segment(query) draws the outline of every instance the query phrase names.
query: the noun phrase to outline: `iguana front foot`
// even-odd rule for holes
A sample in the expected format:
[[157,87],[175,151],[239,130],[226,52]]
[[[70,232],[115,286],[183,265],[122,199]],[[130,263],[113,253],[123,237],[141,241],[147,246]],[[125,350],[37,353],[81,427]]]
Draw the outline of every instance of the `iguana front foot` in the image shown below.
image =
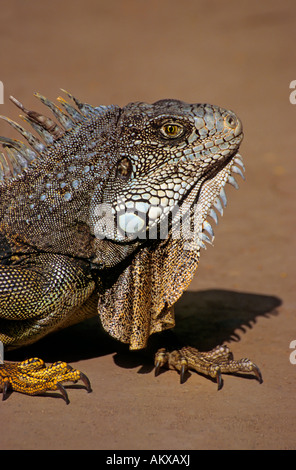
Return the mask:
[[91,392],[91,388],[89,380],[83,373],[64,362],[56,362],[49,366],[45,365],[44,361],[38,358],[32,358],[21,362],[15,363],[8,363],[0,364],[0,389],[3,394],[2,399],[5,400],[8,396],[9,390],[17,391],[29,395],[38,395],[48,391],[59,390],[67,404],[69,404],[69,400],[67,392],[62,383],[70,381],[74,383],[81,379],[86,388],[87,392]]
[[165,366],[169,368],[174,369],[180,372],[180,381],[182,384],[185,380],[186,371],[191,369],[216,379],[219,391],[222,387],[222,373],[253,372],[260,383],[262,383],[262,376],[258,367],[248,359],[242,359],[237,361],[233,360],[233,355],[227,346],[223,345],[224,346],[219,346],[208,352],[201,352],[192,347],[183,347],[182,349],[169,352],[163,348],[158,350],[155,356],[155,375],[158,375],[161,367]]

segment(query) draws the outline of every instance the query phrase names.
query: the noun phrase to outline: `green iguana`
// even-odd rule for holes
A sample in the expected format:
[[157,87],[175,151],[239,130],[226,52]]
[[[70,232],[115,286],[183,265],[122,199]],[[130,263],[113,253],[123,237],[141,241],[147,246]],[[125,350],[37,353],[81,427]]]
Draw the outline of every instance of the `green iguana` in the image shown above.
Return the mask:
[[[0,339],[7,349],[17,348],[34,342],[52,332],[99,314],[104,329],[117,339],[130,345],[132,350],[145,348],[150,334],[174,327],[173,306],[190,283],[197,267],[201,248],[214,237],[209,217],[217,221],[217,211],[221,213],[226,202],[224,187],[227,182],[237,187],[233,172],[243,176],[244,167],[238,151],[243,137],[241,122],[233,112],[207,104],[189,104],[176,100],[160,100],[153,104],[131,103],[122,108],[113,105],[95,107],[82,103],[66,92],[76,105],[59,98],[62,108],[40,95],[35,94],[54,114],[56,121],[28,109],[11,96],[12,101],[23,111],[23,117],[42,138],[37,137],[10,119],[2,117],[28,141],[28,146],[17,140],[0,137],[4,150],[0,158]],[[0,367],[0,385],[5,399],[10,389],[31,395],[59,389],[68,403],[64,382],[82,379],[90,392],[90,384],[85,375],[60,361],[47,367],[40,359],[34,358],[18,363],[4,362]],[[246,359],[234,361],[227,346],[219,346],[210,352],[202,353],[188,346],[176,351],[159,350],[155,357],[156,375],[162,365],[179,370],[182,383],[186,369],[192,369],[215,378],[221,388],[221,372],[254,372],[258,380],[262,381],[258,366]]]

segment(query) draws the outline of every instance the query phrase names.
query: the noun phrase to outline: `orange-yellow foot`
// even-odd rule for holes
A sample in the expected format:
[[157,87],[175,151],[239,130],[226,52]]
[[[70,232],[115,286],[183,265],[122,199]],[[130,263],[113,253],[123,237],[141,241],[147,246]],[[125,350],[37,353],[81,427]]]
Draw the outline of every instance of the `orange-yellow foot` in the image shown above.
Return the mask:
[[183,383],[185,379],[186,370],[193,370],[216,379],[218,386],[218,391],[222,386],[222,373],[253,372],[260,383],[262,383],[262,376],[258,367],[248,359],[242,359],[237,361],[233,360],[233,356],[228,347],[224,345],[225,346],[219,346],[208,352],[200,352],[196,349],[191,347],[184,347],[179,350],[175,350],[171,352],[167,352],[164,348],[158,350],[155,356],[155,375],[157,376],[161,367],[165,366],[169,368],[174,369],[180,372],[180,382]]
[[69,404],[69,400],[67,392],[62,383],[70,381],[74,383],[81,379],[89,393],[91,390],[89,379],[81,372],[73,368],[65,362],[56,362],[49,366],[45,365],[44,361],[38,358],[31,358],[22,362],[14,363],[8,363],[0,364],[0,390],[3,394],[2,399],[6,399],[10,390],[32,395],[37,395],[49,391],[56,390],[60,391],[67,404]]

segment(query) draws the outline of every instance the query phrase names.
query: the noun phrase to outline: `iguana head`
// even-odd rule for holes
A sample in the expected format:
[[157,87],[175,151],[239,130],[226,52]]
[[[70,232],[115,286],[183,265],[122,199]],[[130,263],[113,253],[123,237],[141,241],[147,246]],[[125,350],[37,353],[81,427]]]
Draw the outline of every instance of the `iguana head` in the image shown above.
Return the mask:
[[[191,105],[175,100],[162,100],[150,105],[143,103],[132,103],[123,108],[117,125],[118,139],[118,162],[102,193],[93,199],[106,205],[106,210],[102,205],[101,217],[97,217],[95,229],[97,236],[121,243],[126,243],[138,240],[161,238],[159,233],[160,223],[165,233],[168,220],[176,210],[186,203],[190,206],[199,203],[199,210],[204,211],[203,206],[214,202],[200,198],[200,191],[206,181],[217,181],[216,177],[231,160],[237,152],[243,136],[241,123],[234,113],[209,104],[199,104]],[[95,214],[99,214],[97,206]]]

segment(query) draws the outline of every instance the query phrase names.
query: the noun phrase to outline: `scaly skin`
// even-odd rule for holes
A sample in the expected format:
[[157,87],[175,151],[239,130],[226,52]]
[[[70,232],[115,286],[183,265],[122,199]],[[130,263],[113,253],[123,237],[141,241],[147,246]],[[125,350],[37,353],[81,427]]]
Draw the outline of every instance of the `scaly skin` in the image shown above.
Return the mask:
[[[81,103],[68,93],[75,103],[75,108],[62,98],[58,99],[66,112],[41,95],[35,94],[53,113],[57,121],[26,109],[19,101],[12,99],[35,130],[42,137],[42,141],[18,124],[4,117],[28,142],[29,146],[15,140],[0,137],[5,153],[0,156],[0,339],[8,350],[32,343],[52,332],[99,314],[103,327],[115,338],[129,344],[131,349],[144,349],[151,334],[174,326],[173,306],[190,283],[198,265],[200,249],[214,237],[209,217],[217,221],[216,210],[222,214],[226,199],[224,188],[226,183],[238,186],[231,173],[243,174],[243,165],[238,150],[243,137],[241,122],[233,112],[206,104],[188,104],[175,100],[162,100],[153,104],[131,103],[123,108],[114,105],[94,107]],[[6,363],[0,366],[0,385],[6,397],[9,388],[23,393],[38,394],[48,390],[60,389],[68,401],[61,383],[81,379],[89,386],[83,374],[58,363],[46,368],[38,358],[16,365]],[[165,364],[180,371],[182,382],[186,368],[190,368],[216,378],[220,388],[222,372],[253,371],[261,382],[261,376],[257,366],[247,360],[234,361],[224,347],[205,354],[188,347],[169,354],[162,350],[156,354],[156,371]]]
[[3,391],[3,397],[7,396],[10,387],[15,391],[31,395],[36,395],[41,394],[49,390],[59,390],[68,405],[69,402],[68,394],[61,383],[69,381],[76,383],[78,380],[82,380],[88,392],[91,392],[91,387],[88,378],[81,372],[73,368],[64,362],[54,362],[51,366],[47,367],[41,359],[36,358],[32,358],[18,363],[7,363],[5,365],[0,365],[0,378]]

